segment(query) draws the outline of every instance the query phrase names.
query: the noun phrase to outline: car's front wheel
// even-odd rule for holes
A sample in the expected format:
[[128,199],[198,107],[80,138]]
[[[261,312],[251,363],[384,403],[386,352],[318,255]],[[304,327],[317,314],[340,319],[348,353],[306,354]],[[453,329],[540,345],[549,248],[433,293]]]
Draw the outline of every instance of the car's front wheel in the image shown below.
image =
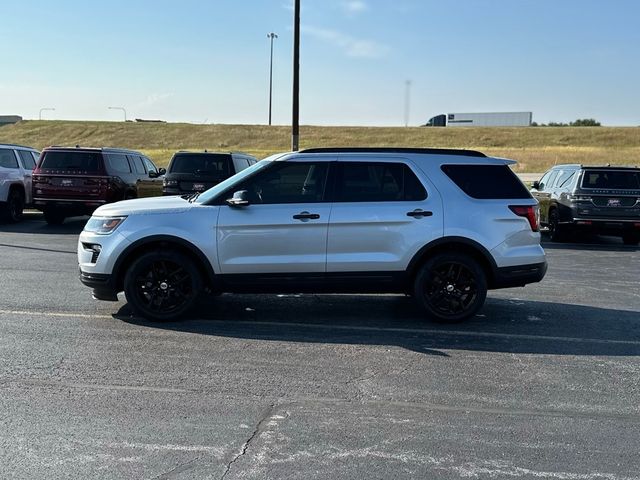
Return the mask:
[[466,254],[446,253],[440,253],[427,260],[418,273],[414,283],[414,296],[427,315],[438,322],[447,323],[454,323],[462,321],[474,315],[482,306],[486,298],[487,288],[486,274],[476,260]]
[[126,298],[135,313],[150,320],[157,321],[170,321],[178,319],[193,308],[202,289],[202,278],[193,261],[188,257],[178,252],[166,251],[153,251],[142,255],[134,261],[126,272],[124,280],[124,289]]

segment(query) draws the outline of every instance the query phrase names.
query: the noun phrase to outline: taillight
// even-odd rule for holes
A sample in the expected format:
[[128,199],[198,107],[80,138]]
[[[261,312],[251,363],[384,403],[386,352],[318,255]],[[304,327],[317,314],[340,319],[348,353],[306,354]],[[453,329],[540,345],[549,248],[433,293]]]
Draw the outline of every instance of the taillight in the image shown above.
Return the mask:
[[517,215],[526,218],[529,222],[532,231],[536,232],[539,230],[538,223],[539,211],[538,206],[509,206],[509,209]]

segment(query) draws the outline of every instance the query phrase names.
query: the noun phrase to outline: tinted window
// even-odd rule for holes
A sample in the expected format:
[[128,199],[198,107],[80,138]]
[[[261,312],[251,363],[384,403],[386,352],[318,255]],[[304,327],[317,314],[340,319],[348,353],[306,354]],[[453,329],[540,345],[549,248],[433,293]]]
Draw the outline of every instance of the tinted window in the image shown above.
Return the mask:
[[98,152],[55,151],[42,152],[42,160],[40,166],[41,169],[52,170],[86,172],[97,172],[101,170],[102,154]]
[[35,163],[34,158],[31,153],[32,152],[20,150],[18,152],[22,161],[23,167],[24,169],[29,170],[33,170],[35,167]]
[[551,172],[546,172],[540,180],[539,183],[539,189],[537,190],[543,190],[545,186],[548,182],[548,180],[551,174]]
[[531,196],[526,188],[518,178],[507,165],[445,165],[441,168],[447,176],[453,180],[456,185],[468,195],[473,198],[480,199],[516,199],[531,198]]
[[170,173],[181,173],[221,177],[228,177],[231,173],[230,163],[231,157],[227,154],[176,154],[173,158],[170,167]]
[[130,155],[129,157],[136,173],[139,174],[146,174],[146,172],[142,158],[139,156]]
[[17,160],[14,154],[13,150],[4,149],[0,149],[0,167],[5,168],[18,168]]
[[126,155],[122,154],[108,154],[107,156],[108,160],[110,173],[131,173],[130,166]]
[[583,175],[582,186],[584,188],[626,189],[640,189],[640,174],[635,171],[607,170],[586,170]]
[[557,177],[559,172],[556,170],[551,171],[551,172],[547,182],[544,186],[545,189],[550,189],[554,184],[555,180]]
[[37,165],[39,158],[39,153],[33,152],[32,152],[31,153],[35,161],[36,166]]
[[148,158],[144,157],[142,157],[146,167],[149,172],[154,171],[152,172],[157,172],[157,169],[155,165]]
[[570,182],[574,176],[576,171],[572,170],[573,171],[565,171],[559,176],[557,181],[556,182],[556,187],[561,188],[569,185]]
[[306,163],[292,162],[278,165],[257,175],[233,190],[247,190],[249,194],[250,203],[267,204],[296,203],[317,203],[323,200],[328,168],[328,163]]
[[405,164],[393,163],[339,162],[338,166],[336,184],[335,201],[342,202],[409,201],[422,200],[427,197],[426,191],[413,172]]

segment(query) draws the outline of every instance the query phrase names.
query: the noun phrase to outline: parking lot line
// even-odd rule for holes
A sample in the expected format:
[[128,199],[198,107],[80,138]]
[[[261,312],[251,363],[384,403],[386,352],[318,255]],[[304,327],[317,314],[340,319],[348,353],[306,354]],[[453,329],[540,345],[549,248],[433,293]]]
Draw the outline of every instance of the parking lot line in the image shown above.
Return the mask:
[[[323,329],[347,331],[398,333],[476,337],[515,340],[555,341],[583,344],[625,345],[632,346],[640,346],[640,340],[618,340],[540,335],[524,334],[518,334],[464,330],[432,329],[425,328],[383,327],[352,325],[324,324],[295,322],[254,321],[244,320],[231,320],[199,319],[188,319],[184,322],[194,321],[199,322],[214,322],[245,326],[292,327],[307,329]],[[0,315],[8,315],[81,318],[92,319],[111,319],[118,318],[111,315],[89,314],[74,312],[43,312],[20,310],[0,310]]]

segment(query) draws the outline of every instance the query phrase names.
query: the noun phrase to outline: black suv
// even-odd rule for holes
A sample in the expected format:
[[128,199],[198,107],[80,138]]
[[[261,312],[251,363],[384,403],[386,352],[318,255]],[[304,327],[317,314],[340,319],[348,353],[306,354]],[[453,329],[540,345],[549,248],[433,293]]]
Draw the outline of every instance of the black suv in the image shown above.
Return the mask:
[[61,224],[66,217],[90,214],[98,207],[105,204],[127,199],[161,195],[163,168],[158,169],[152,161],[141,153],[136,151],[112,148],[90,148],[78,147],[48,147],[43,150],[36,168],[33,173],[33,201],[35,208],[43,211],[45,219],[49,224]]
[[540,180],[533,183],[532,195],[538,200],[540,207],[540,224],[548,226],[550,240],[555,241],[563,241],[571,232],[579,230],[602,234],[621,236],[625,244],[636,245],[640,242],[640,168],[634,167],[563,165],[557,165],[544,174]]
[[247,154],[234,152],[222,153],[209,152],[205,150],[204,152],[195,152],[181,151],[174,154],[170,162],[163,184],[163,195],[181,195],[201,192],[206,190],[252,165],[259,161],[255,158]]

